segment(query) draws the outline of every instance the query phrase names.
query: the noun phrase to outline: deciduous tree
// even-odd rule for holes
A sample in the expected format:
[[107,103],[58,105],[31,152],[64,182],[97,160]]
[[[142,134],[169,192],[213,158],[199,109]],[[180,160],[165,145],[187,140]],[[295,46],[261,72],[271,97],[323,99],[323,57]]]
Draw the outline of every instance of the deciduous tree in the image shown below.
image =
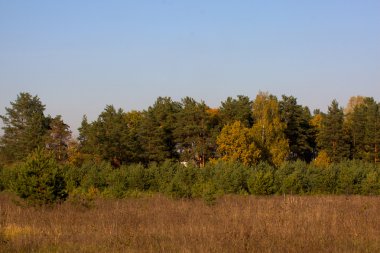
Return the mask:
[[253,136],[256,141],[262,150],[262,159],[278,166],[288,157],[289,151],[289,145],[285,135],[286,124],[281,121],[278,102],[276,97],[267,93],[260,92],[256,97],[253,103],[253,109],[254,123],[252,129]]

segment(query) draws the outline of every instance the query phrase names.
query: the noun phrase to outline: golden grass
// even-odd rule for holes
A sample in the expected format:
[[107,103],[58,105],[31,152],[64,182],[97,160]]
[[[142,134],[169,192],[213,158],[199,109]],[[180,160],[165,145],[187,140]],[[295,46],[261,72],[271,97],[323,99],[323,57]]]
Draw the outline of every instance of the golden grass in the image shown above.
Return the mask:
[[172,200],[159,195],[145,198],[116,200],[96,200],[91,208],[68,202],[51,208],[23,207],[15,204],[7,194],[0,194],[0,252],[380,252],[380,197],[348,196],[276,196],[272,197],[228,196],[219,199],[214,206],[209,206],[200,200]]

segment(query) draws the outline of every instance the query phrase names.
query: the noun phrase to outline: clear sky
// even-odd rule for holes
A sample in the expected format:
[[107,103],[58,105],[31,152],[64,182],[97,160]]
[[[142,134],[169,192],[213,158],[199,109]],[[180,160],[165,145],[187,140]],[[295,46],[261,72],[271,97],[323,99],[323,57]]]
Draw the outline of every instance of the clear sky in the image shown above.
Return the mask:
[[371,96],[380,102],[380,0],[320,0],[316,1],[288,0],[269,1],[175,0],[122,0],[38,1],[0,0],[0,114],[4,114],[4,109],[20,92],[25,91],[38,95],[47,108],[46,113],[54,116],[60,113],[75,133],[84,114],[91,120],[95,119],[108,103],[128,111],[133,109],[142,110],[153,104],[157,96],[170,96],[176,101],[186,96],[205,101],[209,106],[216,107],[229,96],[246,95],[253,99],[259,90],[266,91],[278,96],[284,94],[296,96],[300,104],[325,111],[335,97],[343,107],[351,96],[358,95]]

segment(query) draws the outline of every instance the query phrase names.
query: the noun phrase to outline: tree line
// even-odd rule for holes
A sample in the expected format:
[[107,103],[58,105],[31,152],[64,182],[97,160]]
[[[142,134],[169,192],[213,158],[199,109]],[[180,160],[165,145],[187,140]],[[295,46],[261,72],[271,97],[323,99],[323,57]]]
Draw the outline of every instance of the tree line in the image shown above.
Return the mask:
[[277,193],[335,193],[380,194],[379,148],[380,136],[380,104],[372,98],[357,96],[351,98],[344,110],[334,99],[325,114],[317,109],[312,114],[307,106],[298,105],[296,97],[283,95],[280,99],[268,93],[259,92],[253,100],[246,96],[229,97],[217,108],[212,108],[189,97],[174,102],[170,97],[159,97],[153,105],[142,111],[125,111],[108,104],[97,118],[90,123],[84,115],[79,131],[79,137],[74,141],[69,127],[60,116],[45,115],[45,106],[38,97],[27,93],[20,93],[6,110],[5,115],[0,116],[3,122],[3,134],[0,139],[0,189],[10,189],[22,197],[44,202],[52,202],[66,198],[68,194],[96,192],[117,197],[123,196],[132,190],[160,192],[179,197],[213,197],[222,193],[272,194]]
[[298,105],[296,97],[283,95],[280,100],[275,96],[261,91],[253,100],[246,96],[229,97],[217,108],[211,108],[202,101],[198,102],[192,98],[187,97],[178,102],[168,97],[159,97],[152,106],[142,111],[126,111],[108,104],[95,121],[89,122],[84,115],[79,131],[79,136],[77,140],[72,139],[69,127],[59,115],[54,117],[44,115],[45,107],[37,96],[33,96],[28,93],[20,93],[10,107],[5,108],[7,113],[1,116],[4,132],[0,140],[1,164],[10,164],[22,160],[38,146],[53,151],[58,161],[78,163],[87,159],[110,162],[115,168],[124,164],[141,163],[146,165],[152,162],[161,163],[168,159],[193,164],[203,168],[207,162],[216,160],[237,161],[247,165],[256,165],[262,161],[279,167],[283,162],[301,160],[307,162],[325,163],[338,162],[348,159],[357,159],[375,163],[379,162],[380,126],[380,105],[373,98],[357,96],[352,98],[345,109],[339,106],[336,100],[332,101],[326,114],[317,109],[312,114],[306,106]]

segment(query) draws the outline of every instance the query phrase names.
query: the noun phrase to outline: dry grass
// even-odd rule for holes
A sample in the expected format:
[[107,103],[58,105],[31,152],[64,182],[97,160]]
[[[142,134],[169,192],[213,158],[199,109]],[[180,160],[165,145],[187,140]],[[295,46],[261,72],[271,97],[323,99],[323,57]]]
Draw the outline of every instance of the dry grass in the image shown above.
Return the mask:
[[346,196],[321,196],[307,197],[295,196],[256,197],[228,196],[218,200],[214,206],[208,206],[200,200],[173,200],[160,196],[145,198],[117,200],[95,200],[93,207],[89,208],[68,202],[52,208],[44,208],[22,207],[14,203],[9,195],[0,194],[0,252],[380,252],[380,197]]

